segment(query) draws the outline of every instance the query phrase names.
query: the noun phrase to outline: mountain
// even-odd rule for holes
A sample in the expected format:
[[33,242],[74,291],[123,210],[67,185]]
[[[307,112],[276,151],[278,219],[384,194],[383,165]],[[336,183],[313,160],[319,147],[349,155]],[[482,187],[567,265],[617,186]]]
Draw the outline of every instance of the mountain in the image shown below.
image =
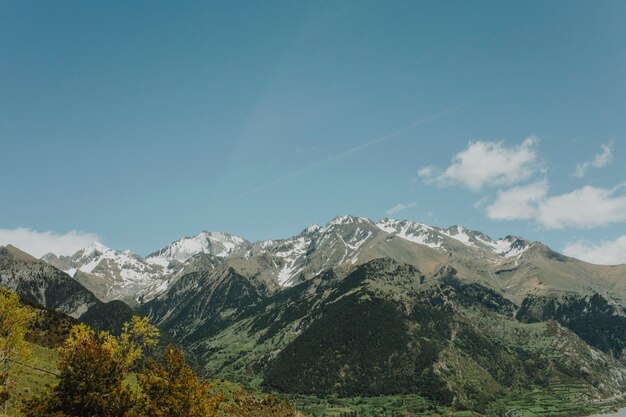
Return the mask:
[[93,294],[72,278],[45,262],[37,259],[11,245],[0,247],[0,285],[5,288],[16,292],[25,299],[45,307],[60,311],[77,319],[90,308],[100,302]]
[[385,219],[377,223],[363,217],[351,216],[338,216],[324,226],[311,225],[295,236],[284,239],[258,241],[251,243],[244,239],[227,233],[204,231],[195,236],[181,238],[144,258],[130,251],[116,251],[96,242],[70,256],[45,255],[42,259],[69,274],[92,291],[103,301],[122,300],[131,304],[140,304],[150,300],[168,289],[184,274],[211,269],[225,262],[235,268],[245,268],[247,272],[263,276],[268,285],[276,289],[295,285],[318,274],[324,270],[341,264],[352,265],[383,256],[410,262],[420,261],[419,267],[428,272],[445,263],[447,254],[465,252],[466,256],[488,258],[497,261],[516,258],[531,246],[531,242],[511,236],[496,241],[481,233],[467,230],[459,226],[443,229],[409,221]]
[[201,276],[192,274],[181,279],[168,293],[142,306],[141,310],[151,316],[196,355],[208,375],[219,375],[291,394],[346,397],[409,394],[424,395],[437,403],[484,412],[491,403],[521,387],[544,390],[556,385],[575,383],[587,399],[595,401],[623,396],[626,374],[623,359],[626,323],[623,307],[613,306],[599,295],[573,297],[567,302],[563,299],[556,309],[545,308],[556,305],[547,298],[528,296],[520,307],[497,291],[479,284],[465,282],[452,267],[445,267],[433,274],[425,275],[413,266],[383,257],[344,270],[329,270],[300,284],[267,296],[260,286],[253,286],[231,269]]
[[130,251],[117,251],[96,242],[70,256],[58,256],[51,253],[44,255],[42,259],[67,273],[92,291],[102,301],[120,300],[133,305],[149,300],[165,290],[183,274],[198,270],[203,270],[219,264],[222,257],[243,255],[250,243],[243,239],[226,233],[204,232],[192,237],[183,237],[164,248],[144,258]]
[[[22,415],[19,411],[24,401],[43,394],[48,386],[59,383],[58,376],[58,350],[70,333],[72,326],[79,324],[78,320],[57,311],[44,308],[23,298],[22,303],[35,316],[25,336],[33,353],[26,364],[18,364],[11,375],[10,396],[6,406],[7,416]],[[288,404],[272,395],[251,390],[239,384],[223,380],[210,380],[212,394],[225,393],[224,397],[216,416],[225,417],[305,417]]]
[[198,254],[207,254],[219,257],[234,257],[239,255],[243,255],[250,245],[245,239],[227,233],[203,231],[199,234],[191,237],[184,237],[172,243],[166,247],[148,256],[146,259],[149,263],[167,266],[172,262],[184,262]]
[[101,301],[122,300],[133,303],[137,301],[134,294],[149,294],[153,291],[158,291],[159,286],[166,282],[168,277],[176,272],[176,267],[169,269],[167,265],[161,265],[148,262],[138,255],[128,251],[124,252],[113,250],[99,243],[94,243],[70,256],[57,256],[53,254],[44,255],[42,259],[67,273],[79,282],[91,290]]
[[[162,330],[193,353],[204,372],[291,395],[343,397],[390,395],[417,395],[451,407],[486,412],[505,398],[533,396],[532,392],[550,392],[555,401],[601,404],[626,400],[626,265],[598,266],[561,255],[540,243],[513,236],[496,239],[461,226],[441,228],[405,220],[384,219],[377,222],[358,216],[338,216],[323,226],[311,225],[294,237],[253,242],[225,233],[202,232],[194,237],[185,237],[144,258],[134,254],[97,247],[80,251],[72,257],[45,257],[65,269],[91,275],[81,282],[114,299],[133,299],[138,313],[148,315]],[[129,270],[146,272],[142,279],[123,281]],[[564,385],[575,399],[560,394]]]
[[603,404],[625,398],[626,382],[626,266],[596,266],[559,254],[542,244],[513,236],[497,239],[457,226],[444,229],[413,222],[385,219],[375,223],[362,217],[339,216],[324,226],[312,226],[290,239],[253,242],[243,256],[226,257],[218,267],[182,275],[168,290],[138,308],[196,355],[208,375],[219,375],[292,395],[337,396],[422,395],[440,404],[483,412],[509,396],[535,392],[552,392],[555,399],[564,398],[558,388],[566,385],[580,406],[585,403]]
[[90,291],[67,274],[46,262],[35,258],[11,245],[0,247],[0,286],[15,292],[28,303],[57,311],[78,319],[97,328],[115,332],[119,330],[122,324],[130,318],[133,313],[131,307],[120,301],[106,303],[101,301]]

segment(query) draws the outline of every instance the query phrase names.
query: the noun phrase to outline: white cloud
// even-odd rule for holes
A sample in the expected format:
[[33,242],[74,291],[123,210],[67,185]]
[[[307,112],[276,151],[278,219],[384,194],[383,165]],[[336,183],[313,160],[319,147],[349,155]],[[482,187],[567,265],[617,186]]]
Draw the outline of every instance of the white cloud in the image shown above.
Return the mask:
[[583,162],[577,165],[573,175],[578,178],[584,177],[590,168],[601,168],[607,166],[611,162],[613,157],[612,151],[613,145],[612,141],[602,146],[602,152],[595,156],[594,160]]
[[547,184],[545,181],[499,192],[498,196],[495,202],[487,208],[487,216],[492,219],[509,220],[516,220],[533,219],[542,226],[548,229],[578,228],[583,229],[605,226],[614,223],[626,221],[626,196],[619,194],[624,185],[609,189],[586,186],[565,194],[547,197]]
[[0,228],[0,246],[2,246],[10,244],[38,258],[50,252],[60,255],[70,255],[94,242],[99,240],[98,235],[91,233],[87,233],[74,230],[64,234],[60,234],[51,231],[41,232],[26,228],[4,229]]
[[579,241],[568,244],[563,250],[564,254],[590,263],[606,265],[610,265],[626,263],[626,235],[624,235],[612,241],[604,241],[596,244],[585,241]]
[[530,219],[534,217],[537,211],[537,205],[545,199],[548,189],[547,181],[542,181],[535,183],[516,187],[499,192],[495,202],[486,208],[488,217],[492,219],[503,220]]
[[470,142],[465,150],[458,153],[453,157],[451,165],[442,172],[431,166],[420,169],[418,175],[427,181],[442,186],[461,185],[473,191],[478,191],[487,186],[508,186],[528,180],[531,176],[539,170],[539,158],[536,147],[539,139],[533,136],[526,139],[519,145],[511,147],[506,147],[503,142],[494,142],[480,141]]
[[622,186],[611,189],[598,188],[590,186],[585,186],[572,192],[548,198],[539,205],[537,213],[540,224],[550,229],[561,229],[569,227],[584,228],[593,228],[619,222],[626,221],[626,196],[618,195],[619,190],[623,188]]
[[409,203],[399,203],[393,207],[387,210],[386,213],[389,215],[393,215],[399,212],[407,209],[416,207],[417,203],[416,202],[413,202]]

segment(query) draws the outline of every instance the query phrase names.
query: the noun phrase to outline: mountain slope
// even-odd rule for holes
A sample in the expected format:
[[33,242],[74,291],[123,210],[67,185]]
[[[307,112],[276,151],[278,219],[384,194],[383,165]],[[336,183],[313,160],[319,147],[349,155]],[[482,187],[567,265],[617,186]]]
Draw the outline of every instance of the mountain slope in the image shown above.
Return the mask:
[[57,310],[77,318],[99,302],[93,294],[67,275],[45,262],[41,261],[10,245],[0,248],[0,285],[7,289],[15,291],[24,298],[45,307]]
[[207,337],[228,326],[238,314],[261,301],[270,291],[261,283],[243,276],[230,267],[223,266],[213,270],[201,272],[194,272],[186,275],[176,282],[168,292],[141,306],[138,310],[141,314],[146,315],[163,330],[167,331],[180,342],[199,340]]
[[[579,324],[596,318],[586,304],[573,307],[579,320],[561,320],[547,313],[539,317],[527,317],[520,306],[497,291],[481,284],[468,282],[453,268],[446,266],[430,274],[424,274],[413,266],[385,258],[350,267],[328,270],[300,284],[272,294],[260,292],[240,308],[228,309],[227,319],[213,315],[200,315],[197,310],[166,319],[174,335],[196,354],[208,374],[221,375],[293,394],[355,396],[369,395],[418,394],[430,397],[438,403],[483,411],[493,402],[520,387],[545,389],[558,381],[573,381],[584,386],[590,399],[598,400],[622,397],[625,387],[626,369],[617,358],[624,354],[615,341],[626,341],[622,333],[612,333],[614,325],[605,327],[614,343],[606,346],[589,339]],[[196,285],[187,293],[181,285],[176,293],[179,299],[197,298],[197,305],[209,310],[213,304]],[[220,294],[219,282],[213,279],[210,294]],[[164,311],[167,302],[158,306]]]
[[101,302],[93,293],[68,275],[44,261],[35,258],[11,245],[0,247],[0,286],[16,292],[22,298],[33,305],[39,306],[57,311],[78,319],[100,329],[112,331],[118,331],[123,323],[129,320],[133,313],[131,307],[120,301],[105,303]]

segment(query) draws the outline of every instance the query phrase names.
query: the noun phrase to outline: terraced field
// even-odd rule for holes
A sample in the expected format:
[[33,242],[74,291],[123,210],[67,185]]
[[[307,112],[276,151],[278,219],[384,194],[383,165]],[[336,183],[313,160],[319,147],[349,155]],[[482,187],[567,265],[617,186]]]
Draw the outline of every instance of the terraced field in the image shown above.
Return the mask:
[[[399,395],[395,396],[320,399],[312,396],[292,396],[286,397],[289,403],[311,417],[475,417],[484,415],[469,411],[461,411],[439,406],[427,399],[416,395]],[[511,393],[506,397],[493,403],[485,415],[489,417],[567,417],[588,416],[606,410],[613,410],[624,404],[617,403],[610,405],[606,404],[602,406],[585,403],[586,393],[585,385],[581,384],[562,382],[555,382],[546,390],[523,391]]]
[[583,384],[561,382],[557,383],[553,383],[548,389],[540,390],[517,392],[513,392],[506,397],[498,401],[490,407],[488,415],[499,416],[509,410],[517,410],[522,414],[518,414],[519,417],[566,417],[587,416],[599,412],[603,409],[619,407],[619,403],[611,404],[605,404],[601,407],[592,403],[586,401],[587,391],[586,386]]

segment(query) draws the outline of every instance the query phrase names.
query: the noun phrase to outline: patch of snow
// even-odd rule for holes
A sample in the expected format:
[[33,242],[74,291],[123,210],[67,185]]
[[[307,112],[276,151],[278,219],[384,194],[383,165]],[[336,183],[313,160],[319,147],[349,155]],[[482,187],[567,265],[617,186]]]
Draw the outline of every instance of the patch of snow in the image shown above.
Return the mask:
[[484,239],[477,237],[479,241],[491,249],[496,254],[505,258],[514,257],[518,257],[522,255],[530,246],[521,240],[511,236],[505,238],[496,240],[490,240]]
[[457,226],[449,229],[455,229],[456,233],[448,231],[442,230],[442,233],[449,237],[454,239],[466,245],[470,246],[474,246],[472,242],[471,243],[471,238],[469,234],[467,234],[466,229],[461,226]]
[[424,245],[434,249],[443,249],[441,237],[437,235],[433,228],[424,224],[408,221],[401,221],[390,219],[385,219],[375,225],[379,228],[379,229],[408,241],[422,245]]
[[[292,285],[292,279],[304,269],[300,265],[300,261],[306,253],[312,242],[311,240],[307,239],[303,236],[299,236],[283,242],[280,245],[281,250],[274,253],[275,256],[283,259],[283,265],[277,274],[277,279],[280,286],[288,286]],[[275,268],[277,266],[275,260],[272,260]]]
[[298,274],[303,268],[297,268],[291,264],[285,264],[278,274],[277,279],[278,277],[278,282],[281,287],[286,287],[292,285],[292,278]]
[[[358,250],[372,235],[372,231],[367,231],[367,232],[364,237],[363,234],[361,230],[357,229],[356,233],[355,231],[355,235],[350,241],[351,243],[344,242],[348,248],[349,248],[354,251]],[[360,241],[359,239],[360,236]]]
[[90,262],[79,267],[78,269],[83,272],[90,273],[97,267],[102,259],[100,257],[96,257],[91,261]]
[[162,256],[153,256],[145,259],[147,263],[160,266],[164,268],[166,268],[169,266],[170,262],[169,260]]

